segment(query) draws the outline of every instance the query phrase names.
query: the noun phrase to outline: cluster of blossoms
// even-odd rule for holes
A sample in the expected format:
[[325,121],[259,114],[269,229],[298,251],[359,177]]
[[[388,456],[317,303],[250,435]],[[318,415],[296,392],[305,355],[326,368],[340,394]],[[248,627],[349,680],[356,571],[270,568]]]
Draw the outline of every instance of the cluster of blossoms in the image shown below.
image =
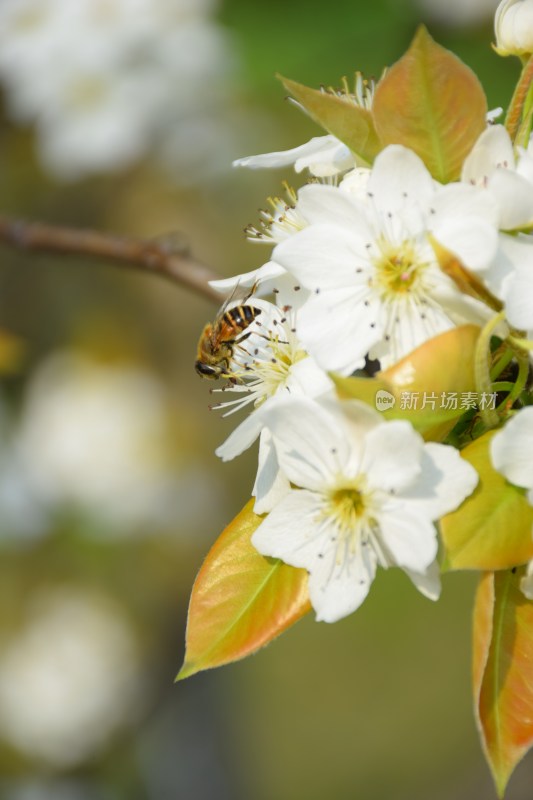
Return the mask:
[[[487,115],[485,128],[463,160],[459,178],[443,183],[434,178],[419,155],[401,143],[383,147],[371,165],[364,165],[347,145],[330,133],[292,150],[239,159],[235,165],[253,168],[294,166],[297,173],[308,170],[312,180],[297,191],[287,186],[287,201],[274,197],[259,226],[247,229],[250,240],[274,247],[269,261],[257,270],[215,284],[222,292],[249,286],[249,296],[239,302],[256,307],[255,317],[235,340],[226,374],[230,381],[222,391],[237,397],[217,405],[229,414],[246,406],[252,410],[216,452],[225,460],[234,458],[259,438],[259,468],[253,491],[256,514],[267,514],[252,537],[252,544],[262,554],[308,570],[310,598],[319,620],[334,621],[356,609],[366,597],[377,567],[401,566],[421,592],[436,600],[440,591],[436,521],[459,507],[478,485],[478,473],[453,446],[425,441],[408,420],[386,420],[376,410],[355,399],[340,399],[334,388],[335,377],[355,375],[374,359],[382,370],[393,367],[423,344],[458,326],[472,324],[498,335],[500,341],[519,336],[527,359],[533,323],[533,143],[517,147],[495,113]],[[510,410],[511,421],[494,436],[491,449],[492,466],[516,486],[527,488],[533,506],[533,409]],[[342,96],[367,113],[372,110],[374,88],[358,75],[354,92]],[[469,291],[442,266],[450,260],[458,264]]]
[[6,91],[9,112],[15,120],[36,124],[41,158],[46,168],[59,178],[76,178],[92,172],[121,168],[153,150],[175,167],[195,169],[205,162],[220,136],[219,122],[228,93],[229,51],[224,34],[212,19],[213,0],[67,0],[2,0],[0,7],[0,79]]

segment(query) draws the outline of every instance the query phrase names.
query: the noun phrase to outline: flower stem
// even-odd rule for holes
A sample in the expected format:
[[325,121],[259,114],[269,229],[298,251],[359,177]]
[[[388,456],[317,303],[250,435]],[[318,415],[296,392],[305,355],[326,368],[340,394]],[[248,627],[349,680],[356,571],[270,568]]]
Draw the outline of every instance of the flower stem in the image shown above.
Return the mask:
[[[489,358],[490,352],[490,341],[493,334],[499,323],[505,319],[505,311],[502,311],[489,320],[481,332],[476,345],[475,358],[474,364],[476,388],[480,394],[490,394],[491,390],[491,385],[490,362]],[[480,412],[485,425],[489,428],[493,427],[498,424],[499,418],[497,413],[494,409],[484,408]]]
[[533,351],[533,340],[529,340],[520,338],[519,337],[509,336],[508,341],[515,347],[521,350],[528,351]]
[[526,62],[523,68],[521,75],[514,92],[507,114],[505,122],[505,126],[512,140],[514,141],[519,130],[525,105],[530,87],[533,80],[533,54]]
[[510,363],[513,359],[515,354],[513,350],[508,347],[503,354],[495,363],[492,368],[490,372],[490,377],[492,381],[496,380],[500,376],[504,370]]
[[518,357],[519,372],[511,390],[508,395],[498,408],[497,411],[510,410],[515,402],[519,397],[526,385],[529,373],[529,358],[522,355]]

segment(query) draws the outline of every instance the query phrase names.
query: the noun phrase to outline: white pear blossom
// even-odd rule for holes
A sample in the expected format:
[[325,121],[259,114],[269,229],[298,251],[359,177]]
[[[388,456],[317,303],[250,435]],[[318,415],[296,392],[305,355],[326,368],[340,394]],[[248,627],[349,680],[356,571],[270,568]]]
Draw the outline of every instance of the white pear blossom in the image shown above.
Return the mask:
[[460,30],[465,28],[482,25],[491,19],[494,12],[495,0],[449,0],[445,3],[440,0],[416,0],[416,4],[424,14],[431,22]]
[[[533,506],[533,407],[529,406],[520,410],[508,421],[504,427],[495,434],[491,442],[491,460],[494,468],[513,484],[527,490],[527,499]],[[521,590],[528,599],[533,600],[533,561],[530,561],[520,584]]]
[[252,411],[239,425],[215,452],[224,460],[230,460],[252,445],[259,437],[259,463],[257,476],[252,494],[256,498],[255,511],[259,514],[269,510],[288,489],[288,481],[280,471],[270,434],[254,409],[259,409],[272,398],[284,394],[316,397],[330,390],[332,386],[330,379],[303,349],[296,335],[296,310],[292,307],[286,306],[279,308],[265,301],[254,299],[251,303],[262,311],[246,330],[246,338],[242,338],[234,347],[234,353],[230,365],[230,382],[221,390],[213,390],[237,396],[219,403],[214,408],[225,409],[224,417],[251,405]]
[[496,10],[495,21],[496,51],[503,56],[511,55],[524,56],[533,53],[533,0],[502,0]]
[[260,412],[263,423],[270,431],[280,466],[292,486],[254,533],[252,543],[264,555],[275,557],[309,572],[309,593],[318,620],[333,622],[354,611],[366,597],[378,566],[403,568],[421,592],[432,599],[437,599],[440,587],[436,558],[438,545],[434,522],[458,506],[473,490],[478,480],[476,472],[453,448],[438,444],[425,444],[409,423],[402,421],[385,422],[373,409],[356,401],[341,402],[333,398],[318,402],[305,398],[293,396],[275,399]]
[[497,211],[490,195],[478,189],[457,183],[442,187],[435,183],[419,157],[402,146],[389,146],[378,156],[368,181],[365,199],[335,187],[312,184],[299,192],[299,210],[309,223],[307,227],[278,245],[273,252],[272,262],[281,265],[309,295],[298,315],[298,334],[305,347],[322,368],[348,374],[362,366],[366,355],[379,359],[385,368],[433,336],[464,322],[482,323],[490,314],[489,308],[462,293],[440,268],[431,242],[433,238],[469,268],[476,271],[486,269],[495,256],[498,244]]
[[530,144],[527,150],[519,148],[516,155],[509,133],[502,125],[494,125],[487,128],[481,135],[465,160],[462,171],[462,181],[484,188],[490,193],[498,208],[498,227],[505,232],[533,226],[533,149]]

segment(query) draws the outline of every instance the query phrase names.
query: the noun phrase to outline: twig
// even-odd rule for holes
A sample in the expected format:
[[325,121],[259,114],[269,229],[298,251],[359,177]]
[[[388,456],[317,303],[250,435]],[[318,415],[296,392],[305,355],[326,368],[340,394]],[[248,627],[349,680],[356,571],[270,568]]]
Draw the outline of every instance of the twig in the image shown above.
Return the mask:
[[94,258],[158,275],[178,285],[190,289],[212,301],[220,302],[220,294],[207,283],[220,277],[208,267],[194,258],[183,244],[178,244],[169,237],[149,240],[121,237],[92,230],[69,228],[15,219],[0,214],[0,242],[17,249],[61,255],[75,255]]

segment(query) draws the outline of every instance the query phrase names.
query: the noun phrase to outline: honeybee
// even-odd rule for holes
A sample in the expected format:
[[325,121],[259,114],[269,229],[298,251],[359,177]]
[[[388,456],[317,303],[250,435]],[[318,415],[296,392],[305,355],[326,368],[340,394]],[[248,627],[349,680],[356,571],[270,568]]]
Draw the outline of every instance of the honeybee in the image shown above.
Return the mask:
[[221,377],[232,377],[228,366],[233,355],[234,346],[250,336],[250,332],[245,331],[261,312],[261,309],[247,302],[255,290],[255,285],[243,299],[241,304],[228,308],[228,304],[232,301],[233,294],[222,306],[213,323],[206,324],[199,339],[195,369],[200,376],[210,379],[217,379]]

